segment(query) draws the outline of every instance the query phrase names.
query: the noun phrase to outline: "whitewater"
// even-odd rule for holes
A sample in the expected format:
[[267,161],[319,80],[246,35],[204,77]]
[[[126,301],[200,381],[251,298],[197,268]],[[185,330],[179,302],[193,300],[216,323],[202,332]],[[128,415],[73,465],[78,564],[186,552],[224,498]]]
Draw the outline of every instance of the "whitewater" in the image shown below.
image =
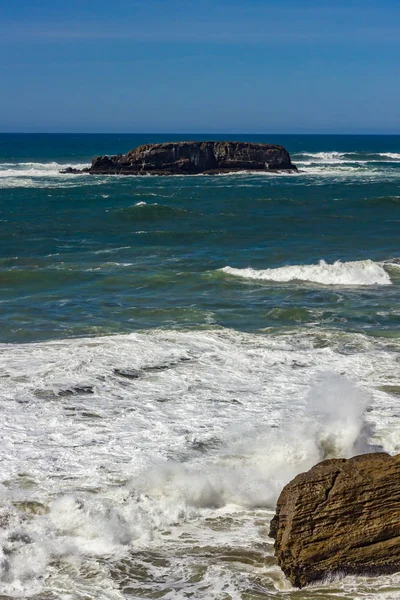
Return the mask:
[[[351,455],[382,448],[390,452],[399,452],[400,425],[391,411],[391,400],[384,383],[398,379],[398,366],[391,351],[359,338],[361,348],[344,350],[346,342],[332,334],[327,345],[318,349],[317,339],[302,340],[301,333],[282,339],[212,331],[203,333],[161,332],[10,347],[2,346],[2,411],[7,406],[1,453],[1,476],[8,484],[2,488],[3,546],[13,548],[2,561],[2,593],[7,595],[50,592],[55,585],[63,593],[78,584],[92,594],[91,579],[85,581],[85,572],[93,568],[98,579],[95,597],[124,597],[112,572],[127,564],[134,574],[145,552],[153,553],[146,561],[155,563],[143,581],[134,577],[129,586],[140,596],[147,585],[179,598],[173,573],[177,555],[186,554],[181,576],[189,581],[199,567],[198,544],[205,545],[200,557],[203,568],[209,569],[217,556],[223,558],[210,583],[221,585],[217,573],[222,569],[233,590],[239,573],[243,580],[231,597],[241,598],[241,586],[252,587],[272,549],[265,532],[281,487],[295,475],[326,457]],[[229,547],[244,556],[266,543],[248,570],[230,566],[223,557]],[[280,587],[289,588],[273,564],[263,572],[265,593],[275,594]],[[201,597],[213,597],[210,589],[202,596],[205,582],[189,588]],[[209,528],[214,521],[219,524],[215,538]],[[51,567],[54,561],[62,561],[61,572]],[[111,561],[105,569],[104,559]]]
[[[367,153],[353,152],[333,152],[301,152],[294,155],[294,159],[299,169],[297,173],[291,173],[292,178],[298,178],[311,177],[317,185],[315,176],[336,177],[345,178],[350,177],[361,177],[371,179],[379,178],[394,179],[397,174],[390,167],[400,163],[400,152],[371,152]],[[59,162],[53,160],[41,162],[0,162],[0,188],[31,187],[60,187],[74,185],[74,181],[80,180],[78,185],[94,185],[94,179],[85,173],[77,174],[62,173],[62,171],[68,168],[79,170],[90,167],[90,162],[74,161],[65,161]],[[217,177],[241,178],[250,176],[254,177],[271,178],[271,173],[241,171],[235,174],[222,174]],[[287,177],[285,173],[277,174],[273,177],[282,176]],[[138,178],[132,174],[131,179]],[[205,177],[202,175],[190,177]],[[103,182],[108,178],[102,177]]]
[[301,265],[285,266],[274,269],[256,270],[251,268],[241,269],[232,268],[228,266],[221,269],[225,273],[251,279],[266,280],[280,282],[298,281],[319,283],[326,285],[358,286],[363,285],[391,285],[391,280],[389,274],[385,271],[383,266],[370,260],[362,261],[356,261],[344,263],[337,261],[330,265],[321,259],[317,265]]
[[339,578],[300,591],[292,588],[276,564],[269,526],[280,491],[287,482],[322,459],[378,451],[400,453],[398,405],[400,390],[400,261],[398,248],[400,139],[395,136],[265,136],[253,140],[286,144],[300,171],[296,174],[258,174],[246,172],[220,176],[124,177],[60,174],[64,166],[86,167],[94,154],[114,154],[149,141],[167,141],[164,136],[31,136],[0,136],[0,417],[0,594],[4,599],[63,600],[118,600],[146,598],[225,600],[338,600],[397,600],[400,594],[400,576]]

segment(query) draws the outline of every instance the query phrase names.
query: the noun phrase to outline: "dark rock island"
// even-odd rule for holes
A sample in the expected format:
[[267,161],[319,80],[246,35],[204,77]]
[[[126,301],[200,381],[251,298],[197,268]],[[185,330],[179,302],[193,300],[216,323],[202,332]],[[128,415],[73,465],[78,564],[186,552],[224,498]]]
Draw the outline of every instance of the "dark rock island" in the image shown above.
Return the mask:
[[284,146],[243,142],[226,142],[222,141],[208,142],[187,141],[142,145],[124,155],[94,157],[90,168],[79,171],[71,168],[65,169],[64,173],[74,173],[85,172],[104,175],[113,174],[126,175],[155,174],[162,175],[185,174],[213,174],[246,170],[259,171],[298,171],[291,161],[290,156]]
[[383,452],[358,456],[350,459],[332,459],[321,462],[305,473],[300,474],[284,488],[279,498],[275,515],[271,523],[270,536],[275,539],[275,551],[280,567],[295,587],[303,587],[315,581],[327,579],[336,575],[358,574],[371,575],[389,574],[400,571],[400,454],[393,457]]

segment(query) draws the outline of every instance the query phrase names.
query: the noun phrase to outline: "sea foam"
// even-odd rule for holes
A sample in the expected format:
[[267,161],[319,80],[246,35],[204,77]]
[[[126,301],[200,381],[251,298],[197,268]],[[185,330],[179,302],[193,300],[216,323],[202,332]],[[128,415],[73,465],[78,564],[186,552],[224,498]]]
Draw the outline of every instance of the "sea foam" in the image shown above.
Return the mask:
[[46,163],[31,162],[19,163],[0,163],[0,178],[13,177],[31,177],[54,176],[62,175],[60,171],[69,167],[77,169],[81,169],[91,166],[85,163],[73,164],[61,164],[53,161]]
[[[141,553],[151,557],[158,552],[172,562],[185,551],[187,573],[181,577],[185,587],[203,559],[210,568],[218,555],[199,559],[198,547],[213,547],[224,555],[256,548],[260,540],[260,509],[266,522],[282,488],[293,476],[326,457],[349,456],[374,449],[375,443],[392,452],[398,452],[398,423],[392,397],[376,389],[382,382],[393,382],[399,376],[394,352],[386,352],[372,339],[361,336],[364,351],[338,352],[334,344],[316,347],[301,335],[273,336],[216,330],[212,331],[157,331],[100,338],[84,338],[32,344],[0,345],[1,374],[0,405],[4,419],[0,467],[1,480],[10,482],[0,490],[0,509],[8,516],[0,532],[0,594],[23,597],[55,590],[83,589],[86,597],[102,600],[119,599],[102,591],[114,583],[109,574],[110,558],[130,565],[130,585],[144,585],[134,575],[140,567]],[[146,576],[152,591],[167,574],[157,559]],[[78,573],[95,573],[100,592],[85,580],[81,580]],[[116,373],[124,368],[142,373],[133,381]],[[201,598],[198,588],[215,589],[202,578],[192,597]],[[33,505],[29,516],[22,512],[24,505]],[[226,572],[236,578],[229,565],[222,563]],[[171,570],[182,567],[179,560],[171,563]],[[73,572],[73,565],[81,565],[81,572]],[[273,547],[266,547],[268,561]]]
[[320,152],[312,153],[304,152],[299,155],[305,157],[312,159],[314,163],[315,162],[337,163],[341,163],[346,162],[345,158],[345,154],[335,151],[330,152]]
[[249,268],[240,269],[227,266],[219,270],[228,274],[248,279],[273,281],[280,282],[300,281],[318,283],[325,285],[359,286],[362,285],[390,285],[392,282],[389,275],[380,264],[369,260],[344,262],[336,261],[332,265],[321,259],[318,264],[310,265],[296,265],[260,270]]
[[395,161],[400,161],[400,153],[394,153],[389,152],[385,153],[379,153],[379,156],[386,157],[384,158],[389,158]]

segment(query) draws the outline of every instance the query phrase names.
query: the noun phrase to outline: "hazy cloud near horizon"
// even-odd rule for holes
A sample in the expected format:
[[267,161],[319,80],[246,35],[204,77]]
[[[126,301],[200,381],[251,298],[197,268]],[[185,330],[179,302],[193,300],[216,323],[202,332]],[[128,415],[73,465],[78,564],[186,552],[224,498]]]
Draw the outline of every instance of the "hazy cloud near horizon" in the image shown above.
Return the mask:
[[[311,0],[229,2],[204,0],[194,4],[175,0],[123,1],[113,5],[103,0],[85,2],[44,0],[34,5],[27,0],[16,0],[5,8],[0,27],[0,41],[4,58],[0,70],[5,91],[0,99],[0,129],[65,130],[133,130],[177,130],[180,126],[192,130],[223,130],[237,127],[237,131],[275,130],[334,131],[389,131],[399,129],[398,109],[393,99],[400,91],[397,79],[400,44],[400,4],[391,0],[378,4],[369,0],[331,3]],[[29,105],[31,119],[25,112]]]
[[233,3],[229,7],[224,3],[191,5],[175,2],[176,11],[165,11],[165,3],[154,2],[161,11],[160,15],[144,9],[144,3],[133,3],[129,11],[118,15],[118,7],[106,17],[95,12],[90,15],[81,7],[71,20],[71,11],[66,11],[67,19],[44,12],[40,17],[35,13],[29,18],[4,20],[0,25],[2,32],[0,43],[25,40],[31,41],[40,40],[109,40],[118,39],[142,42],[213,43],[246,43],[255,44],[313,42],[332,43],[346,41],[391,43],[399,41],[400,22],[395,22],[393,13],[382,5],[366,5],[356,15],[353,7],[335,4],[325,5],[309,3],[282,6],[256,2],[245,6]]

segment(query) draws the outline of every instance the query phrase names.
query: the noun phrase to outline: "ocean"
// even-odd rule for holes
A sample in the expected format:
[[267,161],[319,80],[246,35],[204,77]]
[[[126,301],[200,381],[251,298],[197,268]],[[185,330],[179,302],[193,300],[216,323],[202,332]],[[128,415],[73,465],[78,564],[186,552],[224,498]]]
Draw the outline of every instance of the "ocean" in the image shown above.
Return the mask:
[[[269,135],[264,136],[0,134],[0,403],[1,419],[0,472],[0,597],[42,600],[202,599],[229,600],[399,600],[400,576],[338,578],[301,591],[292,588],[276,564],[268,529],[281,488],[293,477],[326,457],[347,457],[374,450],[400,453],[400,136]],[[226,139],[283,144],[289,151],[299,173],[240,173],[209,176],[102,176],[59,174],[63,166],[85,167],[94,155],[123,153],[140,144],[185,139]]]

